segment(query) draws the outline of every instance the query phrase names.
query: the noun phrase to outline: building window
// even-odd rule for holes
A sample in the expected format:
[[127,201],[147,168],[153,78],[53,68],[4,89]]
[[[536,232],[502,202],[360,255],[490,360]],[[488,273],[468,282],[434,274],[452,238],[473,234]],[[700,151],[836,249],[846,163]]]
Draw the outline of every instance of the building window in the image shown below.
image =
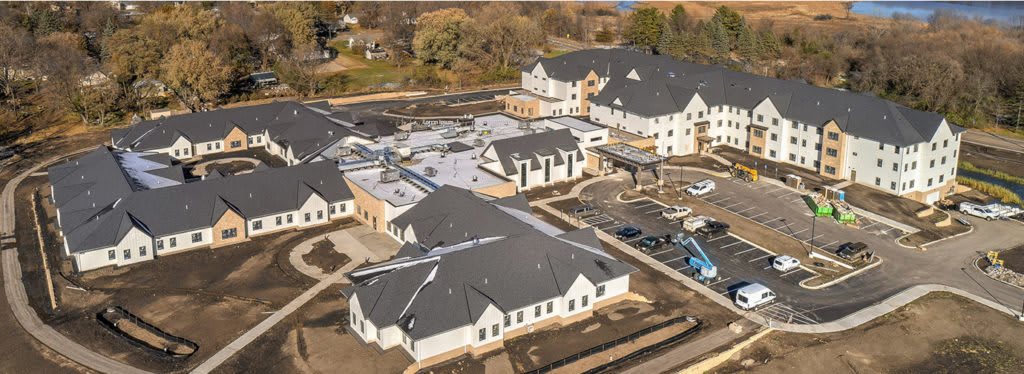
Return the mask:
[[826,154],[831,157],[836,157],[838,156],[838,152],[836,149],[830,148],[826,148]]
[[606,288],[605,285],[601,284],[603,285],[598,285],[596,289],[596,297],[599,297],[597,298],[604,296]]
[[915,180],[911,180],[909,186],[912,190],[913,189],[915,184]]
[[215,142],[217,143],[213,143],[215,144],[215,148],[218,150],[222,149],[221,148],[221,143],[219,142]]
[[211,151],[212,149],[212,144],[208,143],[207,142],[207,147],[206,147],[208,151]]
[[800,159],[800,164],[802,165],[806,163],[806,160],[804,156],[801,156]]
[[898,163],[893,163],[892,166],[892,171],[897,171],[899,170],[898,165]]
[[717,127],[722,127],[723,123],[723,121],[721,120],[717,120]]
[[587,82],[588,86],[589,87],[593,87],[595,85],[595,81],[594,80],[590,80]]
[[764,134],[762,130],[758,129],[754,129],[753,132],[753,136],[757,138],[763,138]]
[[275,216],[275,226],[278,226],[282,225],[282,218],[281,216],[277,216],[276,218]]
[[939,181],[939,183],[943,183],[944,179],[944,175],[939,175],[938,183]]
[[499,332],[499,325],[497,324],[493,324],[491,330],[491,336],[493,337],[497,337]]
[[686,118],[687,120],[691,120],[692,118],[692,113],[686,113]]
[[553,312],[553,301],[549,301],[546,305],[546,313],[550,314],[551,313]]
[[503,326],[507,328],[508,327],[510,327],[511,323],[511,316],[509,315],[504,315],[503,322]]
[[779,119],[777,118],[772,118],[772,125],[774,126],[778,126],[779,122]]
[[202,241],[202,232],[192,233],[192,243],[197,243]]
[[359,323],[360,328],[360,332],[361,334],[365,334],[365,325],[364,320],[360,320]]
[[946,164],[946,156],[943,156],[941,159],[941,164],[944,165]]
[[757,116],[757,121],[760,122],[764,122],[763,115],[759,114]]
[[895,191],[896,189],[896,183],[894,180],[890,185],[890,189]]
[[795,137],[791,137],[790,142],[790,143],[794,145],[798,144],[798,139]]
[[145,246],[140,246],[139,249],[139,253],[140,257],[145,257],[147,252],[147,247]]
[[176,246],[176,238],[173,238],[173,237],[169,239],[169,247],[171,248],[175,248]]
[[236,141],[231,141],[230,145],[231,145],[232,148],[236,148],[241,147],[241,141],[234,140]]
[[769,153],[769,157],[772,158],[776,158],[777,155],[775,150],[770,150]]
[[478,337],[479,341],[484,341],[486,338],[486,328],[480,328],[478,332]]
[[115,250],[108,250],[108,260],[115,260],[116,258],[116,254]]
[[575,299],[570,299],[568,305],[568,311],[570,311],[570,312],[575,310]]
[[807,145],[807,141],[808,140],[805,139],[801,140],[801,145],[802,147],[806,147]]
[[932,186],[933,182],[933,178],[929,178],[927,182],[927,186],[930,187]]
[[789,159],[791,162],[795,162],[796,160],[796,154],[792,153],[789,154]]
[[230,229],[226,229],[222,230],[222,239],[228,239],[233,238],[237,236],[237,229],[235,228],[228,228]]
[[935,151],[937,148],[938,143],[936,142],[937,143],[932,143],[932,147],[931,147],[932,149],[930,150]]
[[839,139],[839,134],[836,132],[830,132],[832,131],[828,132],[828,138],[829,140],[838,141]]
[[948,139],[943,141],[943,148],[947,148],[948,146]]
[[332,215],[336,214],[336,206],[332,204],[333,205],[329,205],[329,214]]
[[309,213],[304,213],[304,222],[308,222],[307,223],[311,221],[311,214]]
[[541,315],[541,307],[542,306],[538,305],[536,306],[535,307],[535,317],[540,317]]
[[916,170],[917,162],[915,161],[913,161],[911,165],[911,170]]
[[826,173],[831,175],[835,175],[836,171],[836,170],[834,167],[830,166],[825,166],[825,171]]
[[821,143],[815,143],[814,148],[816,151],[820,151],[821,149]]
[[798,123],[794,121],[791,125],[791,128],[795,130],[797,130],[799,126]]
[[770,136],[770,140],[773,141],[777,141],[778,139],[778,135],[774,133],[771,133]]
[[180,150],[177,150],[177,148],[174,152],[175,157],[179,157],[180,155]]
[[879,177],[876,177],[875,180],[875,184],[876,186],[880,186],[881,180]]
[[930,159],[930,164],[929,168],[934,168],[935,166],[935,161],[933,158],[931,161]]
[[163,250],[164,248],[164,243],[162,239],[156,241],[156,247],[155,245],[156,250]]
[[317,218],[318,220],[322,220],[323,218],[323,211],[321,210],[317,210]]
[[703,118],[704,116],[704,112],[702,111],[698,111],[698,118]]
[[586,307],[588,306],[588,295],[583,295],[581,299],[581,306],[585,308]]
[[123,252],[123,256],[125,260],[127,260],[131,258],[131,254],[130,249],[124,249]]
[[691,135],[691,129],[687,128],[686,130],[685,128],[685,135],[687,136]]
[[253,224],[253,230],[260,230],[263,228],[261,220],[255,220],[257,221],[253,221],[252,226]]
[[287,214],[286,217],[286,222],[289,224],[293,223],[293,215],[291,214]]
[[762,148],[759,146],[752,146],[752,151],[756,154],[762,154]]

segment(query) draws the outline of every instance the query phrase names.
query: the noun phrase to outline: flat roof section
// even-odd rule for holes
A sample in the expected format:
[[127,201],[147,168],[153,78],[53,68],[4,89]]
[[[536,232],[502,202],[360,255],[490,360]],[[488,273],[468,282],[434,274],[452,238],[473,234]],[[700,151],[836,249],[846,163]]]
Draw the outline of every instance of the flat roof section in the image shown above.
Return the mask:
[[[478,166],[481,161],[477,156],[474,160],[473,156],[476,151],[448,153],[444,158],[435,153],[423,158],[414,157],[415,163],[404,167],[429,179],[439,185],[449,185],[471,190],[481,189],[508,182]],[[431,177],[427,171],[428,167],[433,168],[435,174]]]
[[346,178],[379,200],[384,200],[397,207],[417,202],[427,196],[428,192],[424,191],[421,187],[403,178],[393,182],[385,183],[380,181],[381,172],[385,170],[384,168],[371,168],[360,170],[348,171],[343,174]]
[[557,123],[566,127],[585,132],[596,131],[607,127],[570,116],[563,116],[561,117],[549,118],[545,120]]
[[590,149],[595,151],[600,155],[633,165],[644,167],[655,165],[661,163],[666,158],[625,143],[616,143],[591,147]]

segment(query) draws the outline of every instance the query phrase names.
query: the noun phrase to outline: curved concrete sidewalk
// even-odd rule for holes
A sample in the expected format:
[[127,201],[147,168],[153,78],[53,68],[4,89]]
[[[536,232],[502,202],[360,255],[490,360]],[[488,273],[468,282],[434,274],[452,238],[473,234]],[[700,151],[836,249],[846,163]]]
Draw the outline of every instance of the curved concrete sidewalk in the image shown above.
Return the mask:
[[298,270],[309,277],[322,281],[332,276],[318,267],[307,264],[302,257],[312,251],[314,244],[325,239],[330,240],[334,246],[334,250],[349,257],[350,262],[334,272],[347,273],[366,260],[373,262],[379,262],[384,260],[368,248],[350,233],[354,228],[347,228],[326,234],[322,237],[315,237],[302,242],[292,249],[289,255],[289,262]]
[[[0,259],[3,271],[5,294],[17,321],[31,336],[57,353],[77,363],[96,371],[107,373],[146,373],[146,372],[97,353],[71,340],[43,322],[29,305],[27,295],[22,278],[21,266],[18,260],[18,250],[16,245],[14,248],[3,250]],[[91,147],[64,155],[48,159],[10,180],[2,191],[2,211],[0,211],[0,232],[4,238],[14,235],[15,226],[14,193],[17,187],[25,178],[38,170],[63,158],[94,149]]]
[[[211,165],[228,163],[237,161],[248,162],[252,164],[254,168],[263,162],[255,158],[247,157],[231,157],[229,158],[218,159],[201,162],[193,166],[192,175],[206,175],[207,173],[206,168]],[[240,173],[243,174],[248,173],[249,171]]]

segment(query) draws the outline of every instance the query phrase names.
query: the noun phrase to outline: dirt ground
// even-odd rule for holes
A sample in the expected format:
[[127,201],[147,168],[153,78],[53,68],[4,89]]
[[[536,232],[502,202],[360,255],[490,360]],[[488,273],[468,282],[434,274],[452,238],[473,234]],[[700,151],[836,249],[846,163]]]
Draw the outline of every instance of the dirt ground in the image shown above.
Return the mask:
[[1019,273],[1024,273],[1024,245],[1009,249],[999,252],[999,259],[1003,259],[1005,267]]
[[581,178],[570,182],[562,182],[554,184],[553,185],[539,188],[533,188],[524,192],[527,199],[531,201],[560,196],[564,195],[570,192],[577,184],[582,183],[594,177],[593,175],[584,173]]
[[201,162],[237,157],[250,157],[259,160],[263,163],[272,168],[278,168],[287,166],[287,163],[281,159],[271,154],[262,148],[256,148],[242,151],[212,154],[193,159],[182,166],[189,169],[194,165]]
[[340,293],[340,286],[332,286],[327,289],[223,364],[214,372],[221,373],[251,372],[256,373],[400,373],[412,362],[398,349],[393,349],[380,353],[370,346],[364,344],[348,333],[344,327],[348,322],[348,305]]
[[215,170],[224,175],[235,175],[241,172],[252,171],[253,169],[253,164],[245,161],[232,161],[230,162],[220,162],[211,164],[206,167],[207,171]]
[[1000,171],[1019,177],[1024,177],[1024,159],[1021,158],[1019,153],[1012,152],[961,142],[960,155],[960,161],[969,162],[977,167],[982,168]]
[[[277,310],[312,285],[312,281],[288,265],[288,250],[303,240],[356,223],[349,219],[302,231],[290,231],[216,249],[196,249],[121,268],[106,268],[80,274],[59,273],[62,260],[56,234],[51,227],[46,234],[47,249],[59,308],[55,311],[50,311],[31,214],[29,200],[35,188],[45,187],[46,176],[28,178],[16,192],[17,238],[20,246],[19,255],[30,303],[43,320],[63,334],[97,352],[146,370],[163,372],[184,370],[197,364],[266,317],[266,313]],[[132,344],[103,327],[94,317],[103,307],[121,306],[164,331],[196,342],[200,347],[197,353],[188,359],[173,359]]]
[[387,113],[406,116],[421,117],[450,116],[461,116],[467,114],[479,115],[483,114],[499,112],[504,108],[502,103],[498,101],[493,100],[484,102],[454,106],[438,103],[415,105],[402,108],[388,110]]
[[337,269],[342,267],[351,261],[350,257],[336,251],[333,244],[334,243],[327,239],[314,243],[313,248],[310,252],[301,257],[306,264],[318,267],[326,273],[332,273]]
[[751,372],[774,373],[866,373],[870,372],[923,373],[1019,373],[1024,361],[1024,325],[1005,314],[952,294],[942,293],[926,296],[906,306],[854,329],[837,333],[814,335],[774,332],[742,351],[733,359],[711,371],[717,373]]

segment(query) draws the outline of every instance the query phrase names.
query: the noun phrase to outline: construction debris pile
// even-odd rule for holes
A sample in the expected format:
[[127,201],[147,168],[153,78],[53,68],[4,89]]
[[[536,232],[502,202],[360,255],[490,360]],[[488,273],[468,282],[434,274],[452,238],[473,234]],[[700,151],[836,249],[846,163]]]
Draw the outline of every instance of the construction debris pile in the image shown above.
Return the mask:
[[985,270],[986,274],[990,277],[1019,287],[1024,287],[1024,275],[1002,266],[988,266]]

